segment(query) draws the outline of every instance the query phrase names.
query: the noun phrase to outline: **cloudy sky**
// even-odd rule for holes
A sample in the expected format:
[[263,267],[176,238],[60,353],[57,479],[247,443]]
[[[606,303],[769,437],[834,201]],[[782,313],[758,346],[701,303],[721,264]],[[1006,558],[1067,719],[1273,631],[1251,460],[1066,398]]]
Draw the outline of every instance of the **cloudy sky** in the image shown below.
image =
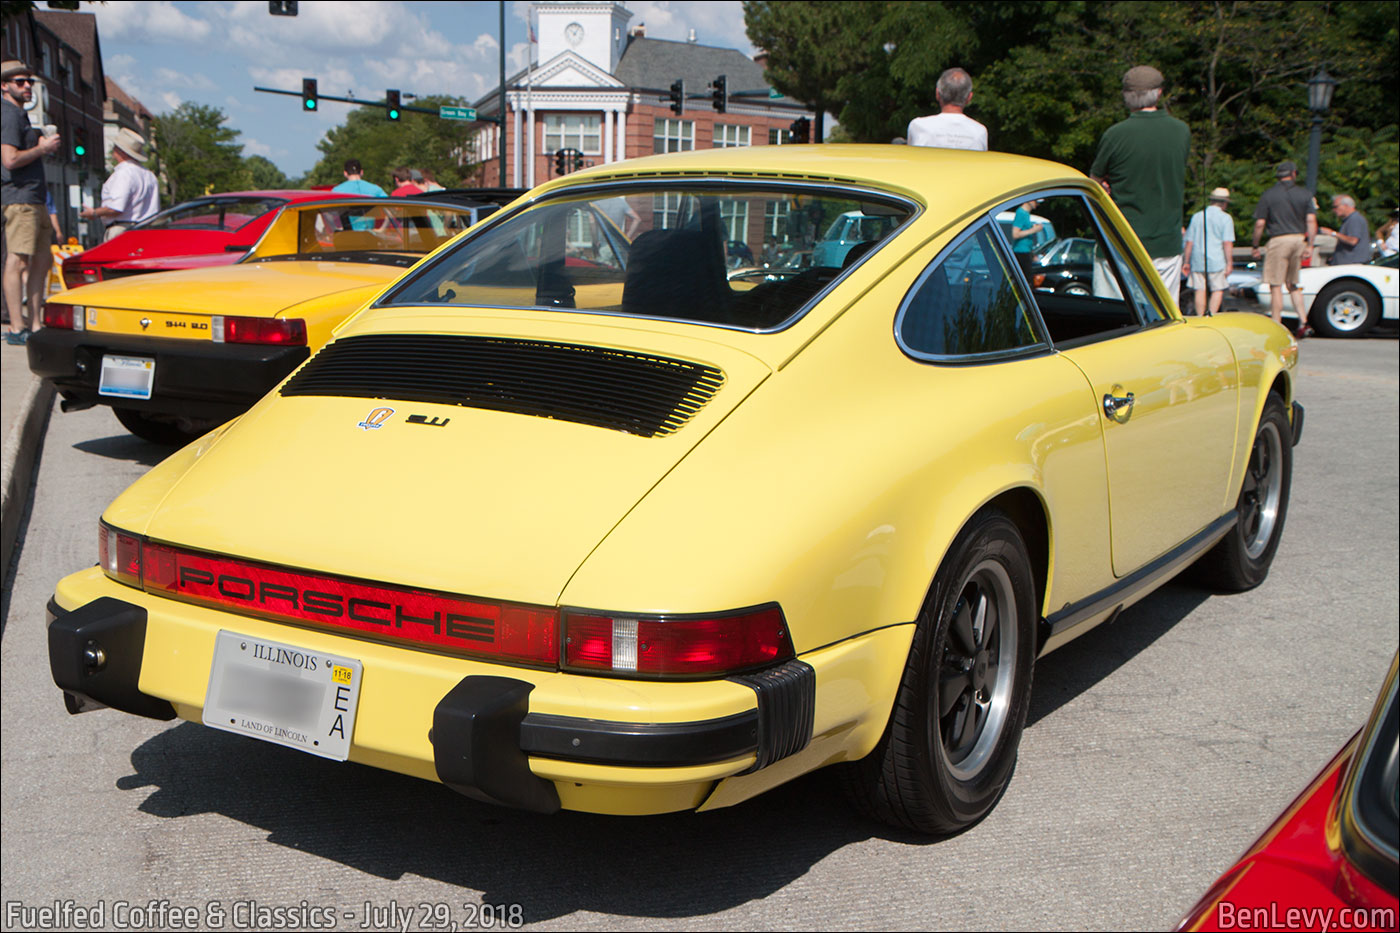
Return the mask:
[[[301,0],[297,18],[271,16],[264,0],[177,2],[166,0],[113,0],[104,4],[83,4],[82,11],[96,14],[106,73],[154,113],[164,113],[187,101],[222,108],[248,155],[263,154],[294,178],[311,168],[320,156],[314,144],[345,118],[349,105],[326,101],[318,114],[303,114],[297,98],[253,92],[254,86],[300,91],[302,77],[317,77],[320,93],[382,100],[384,88],[397,87],[407,94],[449,94],[475,99],[497,85],[499,62],[499,4],[495,0],[426,2]],[[629,26],[645,22],[648,37],[684,40],[693,28],[699,43],[755,51],[745,36],[739,0],[631,0]],[[507,0],[506,11],[507,70],[512,73],[527,63],[529,1]]]

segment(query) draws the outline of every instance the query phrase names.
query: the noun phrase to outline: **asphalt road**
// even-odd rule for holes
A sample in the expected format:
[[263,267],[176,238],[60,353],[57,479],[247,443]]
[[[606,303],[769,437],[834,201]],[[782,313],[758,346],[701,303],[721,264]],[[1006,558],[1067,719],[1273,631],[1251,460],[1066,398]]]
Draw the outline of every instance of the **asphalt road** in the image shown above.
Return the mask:
[[[53,416],[12,589],[4,594],[0,731],[2,741],[0,921],[9,930],[40,919],[34,907],[101,911],[102,928],[175,928],[191,909],[202,927],[384,929],[500,928],[515,919],[537,929],[1126,929],[1170,927],[1364,721],[1397,644],[1397,435],[1400,364],[1394,335],[1356,342],[1306,341],[1298,393],[1308,412],[1284,539],[1269,580],[1254,592],[1224,598],[1178,582],[1039,663],[1017,772],[1003,801],[984,822],[956,838],[928,842],[857,819],[822,775],[814,775],[728,811],[649,818],[540,817],[474,803],[434,784],[331,761],[186,723],[162,724],[104,710],[70,718],[48,675],[43,606],[60,576],[95,562],[97,515],[116,494],[166,453],[126,435],[106,409]],[[72,913],[59,927],[82,928]]]

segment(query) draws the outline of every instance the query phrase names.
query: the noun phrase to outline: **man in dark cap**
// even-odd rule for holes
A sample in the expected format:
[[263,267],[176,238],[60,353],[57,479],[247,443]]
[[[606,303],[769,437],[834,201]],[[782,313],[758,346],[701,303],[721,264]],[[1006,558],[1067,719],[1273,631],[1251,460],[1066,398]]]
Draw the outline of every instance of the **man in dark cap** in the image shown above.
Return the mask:
[[[32,69],[20,61],[10,60],[0,65],[0,174],[6,255],[3,272],[3,293],[10,317],[10,327],[5,336],[6,344],[21,344],[27,341],[28,331],[24,325],[24,309],[28,307],[32,324],[37,328],[52,258],[50,249],[52,229],[46,207],[46,192],[43,159],[59,151],[62,142],[56,133],[41,135],[31,124],[22,107],[33,98],[35,79]],[[27,288],[21,284],[28,274]]]
[[1303,296],[1299,286],[1299,272],[1303,257],[1310,256],[1317,230],[1316,207],[1313,196],[1307,189],[1296,184],[1297,166],[1292,160],[1285,160],[1276,167],[1275,174],[1278,181],[1262,195],[1254,213],[1255,220],[1252,239],[1252,256],[1257,259],[1261,255],[1260,238],[1266,231],[1269,237],[1264,255],[1263,282],[1270,286],[1272,319],[1281,324],[1282,310],[1282,289],[1287,286],[1295,313],[1299,320],[1296,336],[1305,337],[1310,331],[1303,309]]
[[1142,242],[1174,303],[1178,298],[1182,267],[1182,234],[1186,167],[1190,149],[1190,134],[1188,126],[1159,108],[1164,76],[1155,68],[1139,65],[1128,70],[1123,77],[1123,98],[1130,115],[1104,132],[1089,174],[1109,193]]

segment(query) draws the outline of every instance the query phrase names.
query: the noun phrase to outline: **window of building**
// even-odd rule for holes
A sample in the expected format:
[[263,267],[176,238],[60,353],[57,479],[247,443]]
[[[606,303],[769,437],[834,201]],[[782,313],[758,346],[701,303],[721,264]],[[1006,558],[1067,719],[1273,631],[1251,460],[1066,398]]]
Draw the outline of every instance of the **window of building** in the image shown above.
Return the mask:
[[588,155],[601,155],[602,149],[601,113],[563,113],[561,114],[546,114],[545,119],[544,150],[551,152],[566,148],[577,149]]
[[765,233],[771,237],[776,237],[786,228],[791,207],[789,201],[768,201],[765,205]]
[[40,68],[43,75],[50,78],[54,77],[52,52],[49,44],[45,42],[39,43],[40,59]]
[[791,139],[791,135],[790,131],[786,129],[770,128],[768,131],[768,143],[771,145],[782,145],[790,143]]
[[719,207],[721,223],[725,229],[727,241],[744,241],[748,239],[749,199],[741,200],[719,200]]
[[654,152],[658,154],[672,152],[689,151],[694,149],[694,121],[680,120],[668,118],[657,118],[655,122],[654,135]]
[[713,148],[746,147],[751,145],[751,127],[747,126],[735,125],[715,124]]

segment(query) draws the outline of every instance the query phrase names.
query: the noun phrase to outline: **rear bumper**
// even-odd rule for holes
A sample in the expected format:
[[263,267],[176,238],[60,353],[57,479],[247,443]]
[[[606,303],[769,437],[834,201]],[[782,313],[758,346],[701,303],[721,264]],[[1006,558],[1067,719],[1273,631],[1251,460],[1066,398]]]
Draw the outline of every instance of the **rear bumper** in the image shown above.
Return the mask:
[[[28,361],[32,372],[53,382],[64,399],[84,404],[108,404],[154,414],[226,420],[243,413],[309,356],[309,348],[229,344],[82,331],[44,329],[34,333],[28,343]],[[150,400],[103,396],[98,391],[103,355],[118,354],[155,359],[155,378]]]
[[[704,682],[638,682],[509,667],[382,644],[225,613],[163,599],[111,582],[95,568],[65,579],[48,607],[50,666],[71,713],[106,707],[163,720],[177,716],[200,723],[218,631],[222,629],[358,658],[365,668],[349,759],[441,782],[474,799],[542,812],[564,808],[610,813],[657,813],[701,807],[727,777],[753,783],[756,792],[779,781],[758,774],[776,762],[799,773],[819,765],[796,762],[811,746],[817,713],[817,667],[800,659],[757,674]],[[845,739],[853,732],[849,721],[839,732]]]

